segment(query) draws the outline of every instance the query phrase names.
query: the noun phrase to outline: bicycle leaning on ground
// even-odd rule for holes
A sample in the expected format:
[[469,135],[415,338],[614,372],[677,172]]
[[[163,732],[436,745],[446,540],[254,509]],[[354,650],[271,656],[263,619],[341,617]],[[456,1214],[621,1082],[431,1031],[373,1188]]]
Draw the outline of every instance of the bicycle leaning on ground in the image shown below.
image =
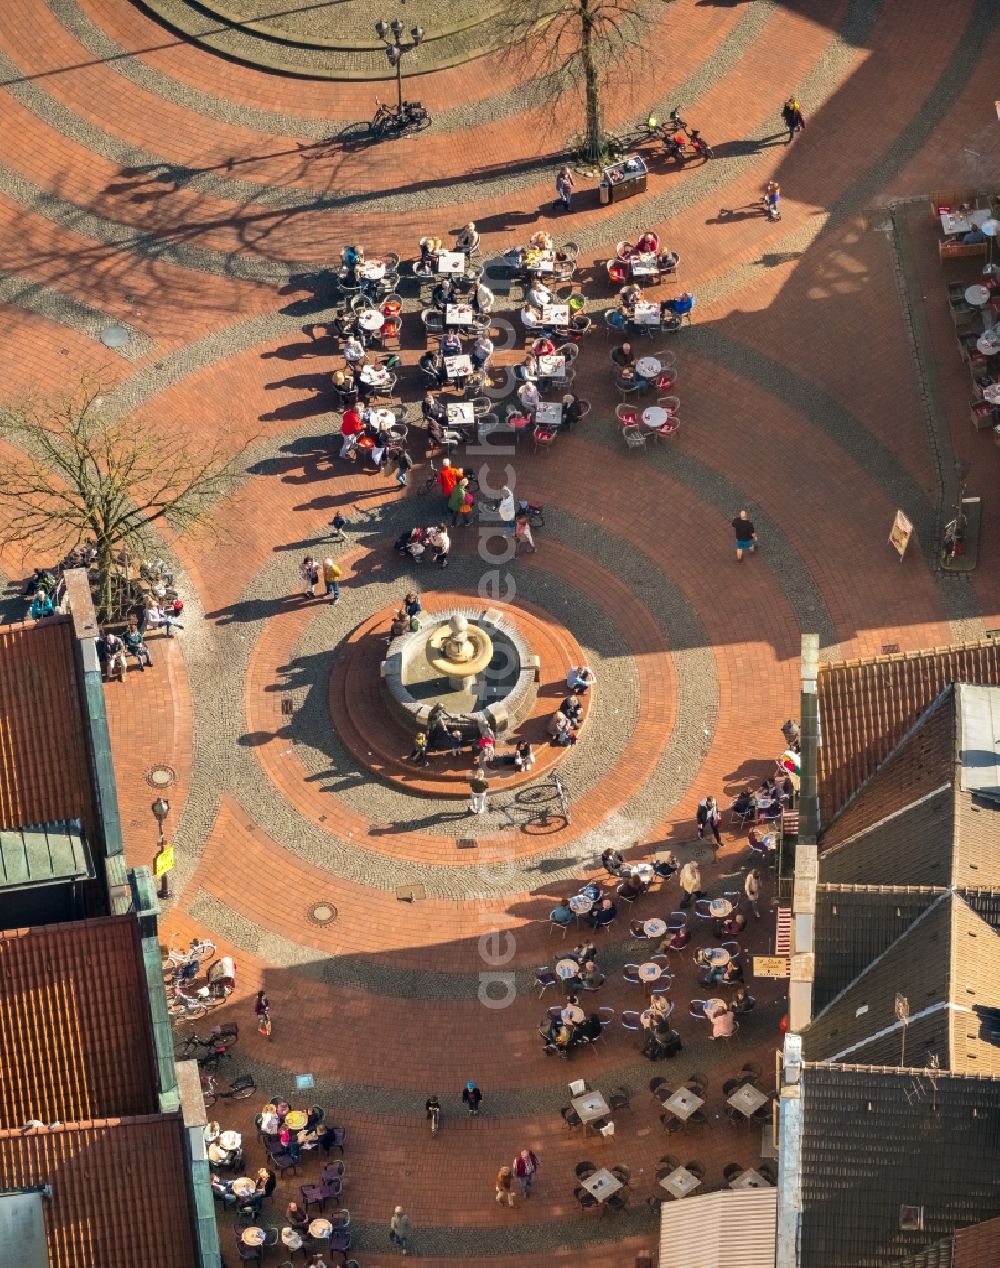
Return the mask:
[[421,103],[403,101],[399,107],[387,105],[376,98],[376,112],[369,126],[369,132],[375,139],[391,135],[398,135],[408,131],[420,131],[430,126],[431,118]]

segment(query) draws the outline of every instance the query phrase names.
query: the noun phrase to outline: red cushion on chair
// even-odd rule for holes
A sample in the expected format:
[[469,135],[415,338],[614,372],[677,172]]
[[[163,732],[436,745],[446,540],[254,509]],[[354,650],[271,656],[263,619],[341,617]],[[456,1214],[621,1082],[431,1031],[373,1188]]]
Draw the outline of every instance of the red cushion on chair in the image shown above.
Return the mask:
[[623,283],[628,280],[629,271],[626,267],[616,264],[612,264],[608,270],[611,281],[615,283]]
[[658,376],[655,381],[657,389],[666,390],[672,387],[676,381],[676,375],[669,371],[665,371]]
[[620,415],[620,421],[626,425],[632,425],[638,421],[638,413],[635,411],[622,411]]

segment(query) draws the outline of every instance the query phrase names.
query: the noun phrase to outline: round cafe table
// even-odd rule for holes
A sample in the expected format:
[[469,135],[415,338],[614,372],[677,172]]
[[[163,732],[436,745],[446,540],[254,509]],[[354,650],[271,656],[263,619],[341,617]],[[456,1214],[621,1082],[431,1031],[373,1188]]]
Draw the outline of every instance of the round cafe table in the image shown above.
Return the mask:
[[266,1238],[266,1234],[264,1229],[257,1227],[249,1227],[243,1230],[241,1239],[244,1244],[250,1246],[259,1246],[263,1244]]
[[658,406],[650,406],[645,409],[642,414],[642,419],[645,425],[653,430],[663,426],[671,420],[672,412],[665,408]]
[[223,1149],[229,1151],[233,1151],[241,1148],[242,1138],[240,1134],[231,1130],[227,1130],[219,1135],[218,1142]]
[[667,1001],[665,1006],[654,1010],[652,1008],[646,1009],[640,1014],[640,1022],[647,1029],[652,1027],[654,1020],[666,1019],[670,1017],[674,1009],[674,1005],[673,1001]]
[[647,983],[651,983],[659,979],[662,975],[663,970],[660,964],[653,962],[647,962],[640,965],[638,969],[638,975],[641,981]]
[[361,381],[366,384],[375,387],[388,385],[390,379],[390,375],[388,371],[381,367],[366,365],[362,370],[360,376]]
[[386,273],[386,267],[385,262],[374,260],[366,262],[361,268],[359,273],[364,280],[380,280],[384,278]]
[[290,1226],[284,1226],[281,1231],[281,1239],[283,1244],[289,1249],[294,1251],[302,1248],[303,1244],[303,1239],[300,1233],[295,1229]]
[[654,379],[660,372],[662,368],[661,362],[654,357],[646,356],[639,359],[635,364],[636,371],[642,377],[646,379]]
[[312,1237],[317,1238],[329,1238],[332,1232],[332,1225],[330,1221],[322,1218],[317,1218],[312,1221],[309,1226],[309,1232]]
[[292,1110],[286,1115],[285,1124],[289,1129],[295,1131],[302,1130],[306,1125],[308,1120],[308,1116],[306,1112],[301,1110]]
[[970,305],[979,306],[985,305],[988,302],[990,293],[986,287],[979,284],[975,284],[968,287],[965,291],[965,299]]
[[1000,404],[1000,384],[994,384],[984,389],[983,395],[985,400],[992,405]]
[[724,947],[714,947],[706,950],[706,956],[712,967],[725,967],[730,961],[731,957],[729,952]]
[[651,938],[659,937],[666,933],[667,927],[666,922],[659,918],[652,918],[645,921],[643,925],[643,929],[647,936]]
[[716,898],[711,900],[709,907],[711,916],[717,918],[724,918],[729,916],[733,909],[733,905],[728,899],[722,898]]
[[396,422],[396,416],[391,410],[385,409],[377,409],[371,411],[371,418],[373,423],[380,429],[391,428]]
[[593,909],[594,903],[590,898],[582,894],[577,894],[570,899],[569,905],[572,911],[577,915],[583,915],[588,913]]
[[255,1181],[247,1177],[240,1177],[233,1181],[232,1188],[233,1192],[239,1197],[243,1198],[251,1196],[255,1191]]
[[374,332],[380,330],[384,322],[383,314],[378,310],[373,309],[363,310],[358,319],[359,323],[363,329],[370,332]]
[[580,966],[576,960],[567,957],[559,960],[556,964],[556,971],[559,977],[564,980],[570,979],[578,975],[580,970]]
[[585,1020],[585,1014],[583,1009],[576,1005],[566,1005],[561,1012],[561,1018],[564,1022],[578,1024]]
[[994,327],[980,336],[977,340],[977,349],[985,355],[990,356],[1000,353],[1000,329]]

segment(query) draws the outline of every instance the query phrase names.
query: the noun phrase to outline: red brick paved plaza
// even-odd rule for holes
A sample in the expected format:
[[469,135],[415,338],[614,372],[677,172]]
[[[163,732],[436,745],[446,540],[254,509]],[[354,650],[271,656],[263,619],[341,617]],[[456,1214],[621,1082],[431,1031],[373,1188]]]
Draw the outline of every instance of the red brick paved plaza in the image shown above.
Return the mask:
[[[513,62],[496,54],[416,80],[420,98],[444,122],[415,138],[355,149],[327,139],[395,90],[390,83],[328,83],[272,76],[186,43],[125,0],[20,0],[0,20],[5,144],[0,176],[4,399],[69,390],[85,376],[104,381],[106,410],[130,413],[145,432],[223,438],[246,471],[207,525],[157,544],[176,561],[187,626],[172,642],[153,640],[154,670],[106,688],[129,863],[150,863],[156,847],[146,772],[160,762],[174,768],[170,829],[179,859],[163,935],[210,937],[239,963],[239,990],[215,1018],[241,1023],[232,1073],[253,1069],[260,1098],[215,1112],[248,1135],[248,1167],[264,1162],[251,1120],[270,1093],[290,1095],[295,1074],[310,1072],[330,1118],[348,1127],[346,1192],[361,1265],[389,1263],[385,1229],[397,1202],[414,1220],[411,1263],[432,1265],[580,1264],[619,1268],[655,1245],[655,1164],[663,1153],[701,1161],[715,1186],[726,1163],[760,1161],[760,1132],[726,1125],[720,1086],[749,1059],[770,1070],[783,1008],[777,984],[751,983],[758,1005],[731,1044],[712,1044],[686,1002],[701,993],[688,955],[671,990],[685,1050],[672,1063],[647,1064],[617,1017],[642,997],[621,979],[621,963],[643,958],[622,915],[601,946],[609,978],[594,1002],[617,1012],[600,1045],[565,1062],[543,1056],[535,1029],[555,992],[539,998],[530,977],[564,945],[547,921],[556,900],[596,873],[606,843],[637,859],[662,846],[701,859],[710,894],[743,887],[746,837],[727,829],[717,860],[693,838],[696,802],[770,773],[786,717],[797,716],[799,634],[818,630],[827,659],[946,644],[1000,626],[995,537],[1000,449],[969,426],[969,377],[956,349],[944,282],[974,277],[979,260],[940,268],[929,190],[996,187],[1000,128],[993,102],[1000,24],[984,0],[677,1],[662,10],[654,69],[608,99],[613,128],[677,100],[718,153],[681,171],[654,159],[646,195],[603,209],[582,177],[571,215],[551,212],[557,151],[579,124],[574,104],[519,106]],[[401,524],[428,523],[437,506],[337,458],[339,420],[326,384],[340,360],[302,332],[328,310],[314,283],[349,241],[412,259],[422,234],[446,232],[474,218],[490,259],[542,228],[581,245],[578,275],[596,321],[579,354],[576,387],[592,414],[548,454],[512,456],[517,488],[547,506],[536,553],[512,565],[524,610],[548,625],[546,656],[578,643],[600,678],[580,746],[563,763],[572,823],[498,805],[478,824],[428,785],[386,786],[357,759],[358,719],[338,715],[377,703],[377,693],[338,687],[359,629],[411,587],[473,598],[482,570],[476,533],[456,534],[451,571],[407,571],[390,547]],[[672,444],[629,453],[620,442],[601,311],[615,302],[603,267],[617,240],[648,226],[681,255],[680,282],[697,296],[693,325],[674,336],[682,426]],[[970,491],[985,495],[979,565],[969,580],[939,574],[934,536],[958,456],[971,462]],[[558,1114],[570,1078],[634,1093],[611,1141],[568,1131]],[[709,1125],[667,1137],[647,1083],[654,1074],[679,1082],[696,1070],[709,1076]],[[574,1202],[574,1166],[583,1159],[632,1168],[632,1210],[600,1219]],[[481,1003],[482,934],[494,927],[511,933],[516,994],[504,1009]],[[495,1171],[528,1145],[543,1163],[533,1198],[510,1211],[493,1203]],[[297,564],[305,553],[338,558],[345,594],[338,607],[301,599]],[[418,403],[419,320],[411,287],[404,324],[401,400]],[[795,145],[745,143],[781,131],[780,104],[794,90],[809,119]],[[729,521],[744,503],[759,527],[761,551],[737,567]],[[901,565],[885,542],[898,506],[923,530]],[[783,187],[782,221],[744,213],[773,176]],[[275,1015],[270,1042],[254,1034],[252,997],[263,985]],[[636,915],[664,915],[678,905],[676,882],[641,900]],[[771,950],[770,880],[747,948]],[[309,1161],[280,1185],[270,1223],[319,1165]],[[458,1099],[468,1078],[485,1090],[484,1116],[467,1122]],[[135,333],[123,357],[95,336],[115,319]],[[422,1111],[431,1091],[445,1104],[441,1134],[432,1141]],[[350,520],[345,544],[329,544],[327,524],[338,508]],[[4,550],[0,567],[12,581],[26,574],[19,550]],[[228,1217],[219,1216],[224,1256],[237,1263]],[[500,295],[496,312],[520,331],[515,302]],[[319,903],[337,908],[330,924],[309,919]],[[418,901],[399,901],[397,886],[423,887]]]

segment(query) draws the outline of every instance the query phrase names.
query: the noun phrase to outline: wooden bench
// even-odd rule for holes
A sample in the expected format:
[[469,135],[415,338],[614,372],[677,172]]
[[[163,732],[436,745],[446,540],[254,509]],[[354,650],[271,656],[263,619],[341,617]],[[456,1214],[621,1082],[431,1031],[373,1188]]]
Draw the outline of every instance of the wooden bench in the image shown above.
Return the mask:
[[939,259],[942,263],[946,259],[974,257],[986,258],[987,252],[987,242],[975,243],[965,243],[947,240],[938,241]]

